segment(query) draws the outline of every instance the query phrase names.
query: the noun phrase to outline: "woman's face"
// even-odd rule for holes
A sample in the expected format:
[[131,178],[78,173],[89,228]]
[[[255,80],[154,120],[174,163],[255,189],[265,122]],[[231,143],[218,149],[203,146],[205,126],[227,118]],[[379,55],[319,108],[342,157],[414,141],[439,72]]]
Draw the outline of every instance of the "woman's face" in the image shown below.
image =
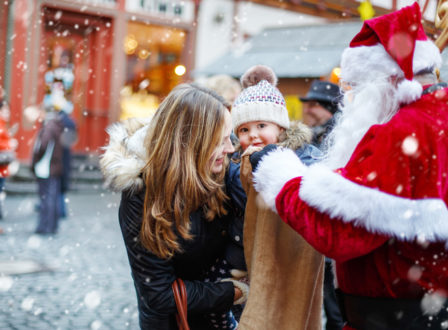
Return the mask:
[[214,151],[210,160],[211,166],[211,173],[217,174],[221,172],[223,168],[224,164],[225,158],[228,154],[234,152],[235,150],[231,142],[230,137],[232,129],[232,122],[230,113],[227,110],[225,113],[225,120],[223,134],[220,145],[216,147]]

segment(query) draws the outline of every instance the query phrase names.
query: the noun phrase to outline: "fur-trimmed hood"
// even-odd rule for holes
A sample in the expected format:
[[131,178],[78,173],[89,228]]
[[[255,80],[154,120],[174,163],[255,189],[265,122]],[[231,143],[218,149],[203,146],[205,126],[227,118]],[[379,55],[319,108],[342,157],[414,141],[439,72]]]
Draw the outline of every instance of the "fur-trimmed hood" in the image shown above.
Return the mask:
[[290,128],[283,133],[280,138],[281,142],[278,145],[294,150],[301,148],[305,144],[311,143],[313,133],[311,129],[306,125],[301,122],[296,121],[290,123]]
[[126,190],[135,191],[140,191],[144,183],[141,174],[144,167],[147,161],[147,152],[144,146],[144,141],[150,120],[149,117],[144,119],[134,119],[128,120],[122,123],[116,123],[107,128],[107,132],[109,135],[109,144],[103,147],[104,153],[100,159],[100,167],[104,177],[106,186],[112,190],[121,192]]

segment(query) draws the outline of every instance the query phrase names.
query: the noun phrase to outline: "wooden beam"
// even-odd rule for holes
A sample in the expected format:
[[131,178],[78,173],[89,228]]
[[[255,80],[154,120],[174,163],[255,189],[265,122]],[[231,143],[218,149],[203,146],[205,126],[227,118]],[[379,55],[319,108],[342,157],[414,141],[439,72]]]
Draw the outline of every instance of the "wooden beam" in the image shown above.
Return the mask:
[[[282,9],[330,19],[336,19],[341,20],[360,17],[358,10],[360,3],[354,0],[286,0],[283,1],[279,0],[246,0],[246,1],[268,6]],[[382,15],[391,11],[374,5],[373,5],[376,15]]]
[[[246,1],[262,5],[296,12],[319,17],[331,20],[340,20],[351,19],[360,17],[358,10],[360,3],[354,0],[244,0]],[[433,39],[437,36],[438,32],[432,21],[424,20],[423,25],[426,33]],[[380,16],[394,11],[393,9],[389,9],[377,6],[373,6],[375,12],[375,16]],[[392,0],[392,7],[396,6],[396,0]]]

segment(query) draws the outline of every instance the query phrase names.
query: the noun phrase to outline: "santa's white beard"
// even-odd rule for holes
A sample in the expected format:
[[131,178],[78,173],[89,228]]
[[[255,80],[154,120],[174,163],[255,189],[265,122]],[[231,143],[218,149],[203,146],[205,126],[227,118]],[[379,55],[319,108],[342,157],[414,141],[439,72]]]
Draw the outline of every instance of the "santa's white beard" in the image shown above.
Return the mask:
[[391,84],[387,78],[384,78],[360,85],[344,94],[343,106],[341,108],[341,112],[337,118],[334,128],[330,133],[325,142],[325,157],[323,161],[326,165],[333,169],[344,167],[348,162],[356,147],[365,134],[372,125],[384,123],[388,121],[397,111],[399,107],[396,95],[396,90],[395,86]]

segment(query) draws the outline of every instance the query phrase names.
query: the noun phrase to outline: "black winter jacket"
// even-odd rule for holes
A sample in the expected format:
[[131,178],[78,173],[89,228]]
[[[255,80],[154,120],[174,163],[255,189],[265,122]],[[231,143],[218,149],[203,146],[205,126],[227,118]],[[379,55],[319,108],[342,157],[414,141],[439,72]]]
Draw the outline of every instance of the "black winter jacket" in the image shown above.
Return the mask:
[[155,330],[177,329],[175,318],[176,308],[171,288],[172,282],[179,277],[185,281],[188,299],[188,321],[192,330],[208,329],[208,323],[203,316],[209,313],[227,311],[231,308],[234,298],[234,288],[232,282],[212,283],[203,282],[205,273],[218,257],[223,257],[224,249],[228,239],[226,231],[228,224],[227,218],[216,219],[210,222],[205,219],[201,210],[194,212],[190,215],[191,225],[191,233],[194,238],[190,241],[179,239],[184,253],[176,254],[172,259],[164,260],[154,255],[144,248],[139,241],[139,235],[142,219],[143,206],[145,191],[134,194],[123,192],[119,211],[119,220],[129,260],[137,294],[141,328]]

